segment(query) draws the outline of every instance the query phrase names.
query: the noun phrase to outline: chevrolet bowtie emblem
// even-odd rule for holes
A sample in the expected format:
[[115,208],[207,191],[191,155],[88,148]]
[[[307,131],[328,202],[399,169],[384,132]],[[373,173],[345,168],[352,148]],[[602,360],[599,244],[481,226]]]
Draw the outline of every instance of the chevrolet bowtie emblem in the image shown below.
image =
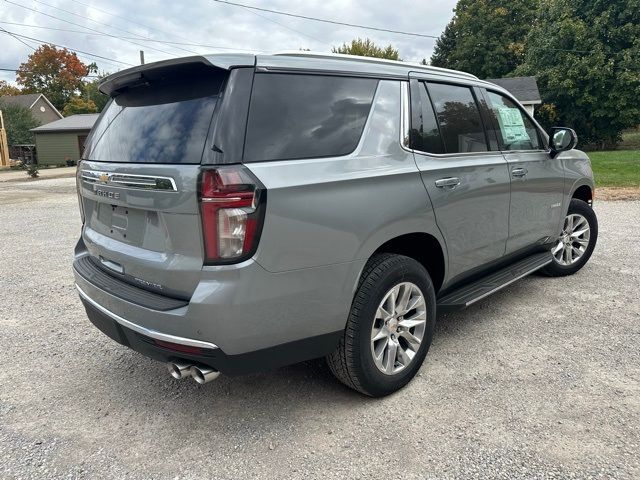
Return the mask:
[[100,173],[98,177],[99,181],[103,183],[107,183],[109,180],[110,175],[107,173]]

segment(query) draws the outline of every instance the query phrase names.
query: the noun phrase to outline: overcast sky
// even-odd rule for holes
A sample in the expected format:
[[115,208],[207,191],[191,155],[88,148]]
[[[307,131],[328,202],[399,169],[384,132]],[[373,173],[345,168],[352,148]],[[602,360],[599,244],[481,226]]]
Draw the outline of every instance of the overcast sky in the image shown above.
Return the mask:
[[[221,3],[212,0],[164,1],[140,0],[112,0],[108,2],[92,0],[0,0],[0,29],[41,40],[20,39],[35,47],[44,42],[50,42],[87,52],[78,56],[86,63],[96,62],[101,72],[113,72],[139,63],[139,50],[144,49],[146,63],[168,58],[197,54],[226,52],[234,50],[265,52],[304,48],[327,53],[331,48],[357,37],[368,37],[379,44],[394,44],[405,61],[418,61],[431,56],[435,39],[373,31],[288,17]],[[314,17],[395,30],[438,36],[452,17],[456,0],[433,0],[421,2],[406,0],[308,0],[296,2],[281,0],[237,0],[238,3]],[[16,69],[33,50],[0,30],[0,68]],[[15,73],[0,71],[0,79],[15,81]],[[162,42],[179,42],[207,45],[203,46],[172,45]],[[110,60],[93,57],[87,54],[99,55]],[[15,25],[10,23],[26,24],[31,26]],[[118,37],[131,37],[127,41]]]

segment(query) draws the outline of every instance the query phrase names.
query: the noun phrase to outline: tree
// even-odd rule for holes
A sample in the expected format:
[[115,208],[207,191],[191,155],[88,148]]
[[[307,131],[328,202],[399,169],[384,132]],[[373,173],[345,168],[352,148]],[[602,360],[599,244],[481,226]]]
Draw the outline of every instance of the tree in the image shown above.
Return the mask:
[[65,106],[62,112],[63,116],[68,116],[76,114],[96,113],[98,110],[95,104],[92,100],[88,99],[88,100],[81,97],[73,97]]
[[541,6],[539,16],[526,40],[527,47],[524,64],[517,70],[516,74],[536,76],[544,104],[540,110],[543,122],[548,126],[556,124],[575,128],[581,141],[602,148],[612,148],[620,140],[621,130],[640,124],[640,9],[636,0],[624,0],[613,2],[602,0],[544,0]]
[[83,85],[83,78],[89,74],[95,68],[95,64],[87,65],[81,62],[75,53],[70,51],[65,48],[59,49],[52,45],[42,45],[35,52],[31,54],[26,62],[21,64],[17,72],[17,83],[23,87],[23,93],[43,93],[57,109],[62,110],[67,102],[75,95],[79,94]]
[[0,101],[0,109],[2,112],[6,128],[7,138],[9,145],[33,144],[33,134],[29,130],[36,127],[41,124],[34,117],[28,108],[16,105],[10,105]]
[[82,96],[87,100],[92,101],[95,105],[97,112],[101,112],[105,106],[109,99],[109,96],[101,93],[98,89],[98,87],[101,81],[107,74],[105,74],[99,78],[89,82],[86,82],[83,87],[83,92]]
[[21,92],[18,88],[11,85],[6,81],[4,80],[0,80],[0,97],[3,96],[12,96],[19,95],[22,93]]
[[514,0],[507,2],[500,0],[459,0],[454,10],[454,16],[437,41],[431,59],[431,65],[466,71],[483,78],[496,78],[506,76],[523,62],[525,50],[524,40],[530,29],[537,12],[537,3],[529,0]]
[[359,38],[352,40],[350,44],[345,43],[341,46],[332,48],[333,53],[347,54],[361,56],[381,58],[393,60],[401,60],[398,50],[391,45],[384,47],[377,46],[374,42],[367,38],[363,40]]

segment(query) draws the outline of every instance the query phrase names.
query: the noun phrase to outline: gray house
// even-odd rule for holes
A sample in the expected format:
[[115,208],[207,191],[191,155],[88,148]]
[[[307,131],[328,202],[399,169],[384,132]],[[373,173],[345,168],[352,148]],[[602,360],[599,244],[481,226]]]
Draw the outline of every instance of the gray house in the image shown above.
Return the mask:
[[540,95],[535,77],[530,76],[526,77],[517,77],[493,79],[485,79],[489,82],[499,85],[509,91],[525,108],[533,117],[534,113],[534,106],[542,103]]
[[63,118],[62,114],[59,112],[43,94],[35,93],[37,94],[28,94],[13,96],[4,96],[0,97],[0,103],[4,103],[8,105],[14,105],[21,106],[30,110],[34,118],[40,122],[40,124],[46,124]]
[[35,139],[37,154],[37,161],[39,165],[61,165],[77,161],[80,157],[84,148],[84,144],[89,133],[99,115],[100,114],[79,114],[70,116],[38,127],[31,130],[35,135]]

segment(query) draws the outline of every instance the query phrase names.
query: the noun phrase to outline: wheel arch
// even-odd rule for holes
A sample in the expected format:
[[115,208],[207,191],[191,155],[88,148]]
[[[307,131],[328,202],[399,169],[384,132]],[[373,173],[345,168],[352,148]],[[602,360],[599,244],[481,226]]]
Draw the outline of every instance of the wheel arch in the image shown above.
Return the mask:
[[577,199],[582,200],[590,205],[592,204],[593,198],[593,189],[591,185],[586,184],[582,184],[576,187],[575,185],[571,197],[573,199]]
[[413,232],[403,234],[387,240],[381,245],[371,254],[370,258],[379,253],[390,253],[407,256],[414,259],[424,266],[429,273],[436,293],[438,292],[444,281],[446,272],[445,251],[440,241],[434,236],[425,232]]

